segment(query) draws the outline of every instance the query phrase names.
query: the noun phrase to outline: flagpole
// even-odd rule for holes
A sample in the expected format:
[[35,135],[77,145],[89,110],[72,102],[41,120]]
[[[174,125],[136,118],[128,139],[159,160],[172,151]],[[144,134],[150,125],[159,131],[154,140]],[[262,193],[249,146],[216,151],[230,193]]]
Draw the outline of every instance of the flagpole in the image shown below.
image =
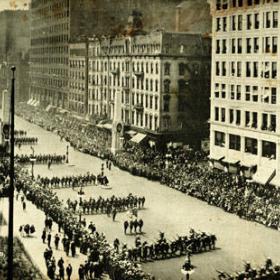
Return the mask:
[[8,269],[7,278],[8,280],[12,280],[13,278],[13,241],[14,207],[14,124],[15,102],[15,72],[16,68],[17,67],[13,66],[11,67],[12,75],[11,92],[10,111],[11,115],[10,132],[10,176],[9,199],[9,214],[8,237]]

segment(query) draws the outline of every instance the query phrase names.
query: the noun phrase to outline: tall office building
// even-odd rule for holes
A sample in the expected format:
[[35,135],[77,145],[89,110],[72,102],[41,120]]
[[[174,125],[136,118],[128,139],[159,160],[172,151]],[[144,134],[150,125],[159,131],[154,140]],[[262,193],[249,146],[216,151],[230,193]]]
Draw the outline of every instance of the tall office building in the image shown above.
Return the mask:
[[253,180],[263,184],[279,184],[280,166],[280,128],[279,124],[280,110],[279,102],[280,84],[280,35],[280,2],[276,0],[212,0],[210,5],[213,18],[212,31],[212,74],[211,107],[210,157],[215,164],[229,171],[240,172],[248,176],[252,175]]
[[32,16],[31,29],[31,54],[30,58],[31,66],[31,74],[30,97],[38,101],[43,105],[52,105],[62,107],[67,107],[68,77],[68,61],[69,51],[68,47],[70,38],[74,38],[80,36],[92,34],[97,20],[92,16],[96,5],[95,1],[85,0],[81,1],[59,0],[33,0],[31,3],[31,12]]
[[28,101],[29,66],[30,34],[30,12],[21,10],[5,10],[0,12],[0,92],[7,89],[11,76],[10,66],[15,65],[17,69],[16,74],[16,88],[21,90],[17,92],[16,101]]

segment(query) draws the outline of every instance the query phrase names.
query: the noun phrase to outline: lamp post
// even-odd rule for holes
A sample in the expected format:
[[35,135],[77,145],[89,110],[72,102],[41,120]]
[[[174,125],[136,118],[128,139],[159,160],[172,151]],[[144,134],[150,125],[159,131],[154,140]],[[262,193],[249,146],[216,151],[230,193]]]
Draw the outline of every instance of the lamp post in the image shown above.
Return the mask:
[[69,163],[69,145],[67,145],[66,150],[66,163]]
[[34,157],[34,155],[35,151],[33,147],[32,146],[30,147],[32,151],[32,157]]
[[35,157],[31,157],[30,159],[31,163],[31,175],[32,181],[34,178],[34,165],[36,161],[36,158]]
[[11,116],[10,145],[10,170],[9,175],[10,179],[9,194],[9,214],[8,237],[8,269],[7,278],[8,280],[13,279],[13,231],[14,225],[13,227],[14,222],[13,217],[14,219],[14,129],[15,122],[14,124],[15,102],[15,75],[16,67],[14,66],[10,68],[12,72],[11,89],[11,101],[10,112]]

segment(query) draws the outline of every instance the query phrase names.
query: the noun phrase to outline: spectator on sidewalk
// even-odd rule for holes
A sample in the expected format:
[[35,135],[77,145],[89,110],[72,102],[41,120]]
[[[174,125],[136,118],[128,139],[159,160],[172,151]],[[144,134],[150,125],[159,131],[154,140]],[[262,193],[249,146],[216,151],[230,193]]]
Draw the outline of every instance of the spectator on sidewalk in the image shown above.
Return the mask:
[[55,237],[55,242],[54,240],[56,250],[58,250],[58,249],[60,238],[58,234],[56,234]]
[[67,280],[71,280],[72,270],[73,270],[71,264],[68,264],[67,269],[66,267]]
[[48,243],[48,247],[51,248],[51,239],[52,237],[50,232],[49,231],[47,238]]
[[43,229],[42,236],[41,236],[43,243],[45,243],[46,237],[46,229]]
[[27,210],[26,209],[26,202],[24,200],[22,203],[23,211]]

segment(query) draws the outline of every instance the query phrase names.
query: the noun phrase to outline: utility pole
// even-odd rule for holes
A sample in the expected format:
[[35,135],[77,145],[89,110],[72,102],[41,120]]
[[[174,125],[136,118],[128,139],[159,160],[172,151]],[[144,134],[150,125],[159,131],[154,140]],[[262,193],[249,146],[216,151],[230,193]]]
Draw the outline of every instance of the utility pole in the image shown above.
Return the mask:
[[13,239],[14,205],[14,129],[15,131],[14,125],[15,103],[15,75],[16,67],[12,65],[11,69],[12,73],[11,90],[11,98],[10,115],[11,119],[10,126],[11,124],[10,131],[10,176],[9,199],[9,215],[8,236],[8,271],[7,278],[8,280],[12,280],[13,278]]

